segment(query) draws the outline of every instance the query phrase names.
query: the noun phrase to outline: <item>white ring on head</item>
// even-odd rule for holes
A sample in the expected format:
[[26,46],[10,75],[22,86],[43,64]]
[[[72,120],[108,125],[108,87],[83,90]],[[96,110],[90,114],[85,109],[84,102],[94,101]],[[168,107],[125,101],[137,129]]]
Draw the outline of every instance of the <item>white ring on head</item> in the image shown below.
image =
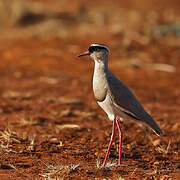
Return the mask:
[[91,44],[90,47],[91,47],[95,46],[96,48],[96,46],[99,47],[105,48],[108,52],[109,51],[108,47],[104,45],[100,44]]

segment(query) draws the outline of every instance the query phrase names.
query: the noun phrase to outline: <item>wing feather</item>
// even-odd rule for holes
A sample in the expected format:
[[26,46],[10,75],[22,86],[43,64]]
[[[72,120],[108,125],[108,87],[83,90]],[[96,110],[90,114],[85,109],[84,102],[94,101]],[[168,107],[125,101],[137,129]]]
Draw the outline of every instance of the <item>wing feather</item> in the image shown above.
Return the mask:
[[120,81],[109,71],[107,74],[107,80],[110,92],[109,92],[112,99],[115,104],[119,106],[121,110],[123,109],[126,114],[130,114],[130,116],[150,126],[156,133],[160,135],[162,132],[158,125],[156,123],[153,119],[145,110],[139,102],[135,96],[129,89],[127,86]]

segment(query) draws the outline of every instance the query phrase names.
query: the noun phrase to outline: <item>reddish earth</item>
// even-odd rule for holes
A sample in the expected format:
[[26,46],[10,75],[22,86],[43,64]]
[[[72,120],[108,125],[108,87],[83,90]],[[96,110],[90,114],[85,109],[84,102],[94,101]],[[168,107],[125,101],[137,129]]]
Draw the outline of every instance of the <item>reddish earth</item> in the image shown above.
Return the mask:
[[[180,17],[178,10],[179,1],[173,1],[174,5],[168,1],[159,1],[157,5],[152,2],[148,4],[137,1],[123,1],[114,8],[114,3],[105,0],[105,4],[102,8],[100,3],[95,4],[90,1],[83,1],[83,7],[81,1],[72,4],[71,9],[67,8],[68,4],[64,0],[61,7],[56,6],[57,2],[52,5],[49,0],[41,8],[42,16],[45,8],[47,17],[41,22],[29,24],[8,25],[1,29],[0,52],[0,155],[0,179],[171,179],[180,180],[180,114],[179,110],[180,102],[180,38],[178,28],[173,31],[171,27],[167,32],[162,33],[159,25],[170,26],[178,24]],[[86,50],[89,45],[95,42],[107,44],[111,50],[110,59],[110,69],[114,74],[131,88],[146,109],[154,118],[163,130],[163,135],[158,137],[147,127],[140,127],[132,121],[128,121],[121,124],[124,134],[122,152],[122,166],[118,167],[114,164],[118,158],[118,135],[109,156],[110,167],[101,168],[98,162],[102,164],[110,138],[112,124],[94,100],[91,83],[93,70],[93,61],[88,58],[77,59],[77,55]],[[162,65],[167,63],[169,66]]]

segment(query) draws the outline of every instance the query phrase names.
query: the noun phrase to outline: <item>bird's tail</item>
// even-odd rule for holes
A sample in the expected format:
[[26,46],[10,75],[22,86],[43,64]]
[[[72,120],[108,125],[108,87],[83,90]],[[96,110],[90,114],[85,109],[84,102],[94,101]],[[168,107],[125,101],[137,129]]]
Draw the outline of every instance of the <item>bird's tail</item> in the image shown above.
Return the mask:
[[158,125],[154,120],[148,113],[147,115],[149,116],[144,120],[143,118],[143,122],[146,122],[144,123],[151,127],[154,132],[159,136],[162,134],[162,131]]

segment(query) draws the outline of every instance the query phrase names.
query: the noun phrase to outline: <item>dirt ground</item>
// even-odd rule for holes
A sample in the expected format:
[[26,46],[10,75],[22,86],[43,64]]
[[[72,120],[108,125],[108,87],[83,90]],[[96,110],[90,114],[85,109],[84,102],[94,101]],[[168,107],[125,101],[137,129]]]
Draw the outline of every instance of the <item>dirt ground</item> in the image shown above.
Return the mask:
[[[0,43],[0,179],[96,179],[147,179],[176,180],[180,179],[180,61],[180,5],[178,0],[166,1],[104,1],[100,0],[96,2],[84,0],[74,1],[70,4],[66,1],[50,0],[29,1],[16,4],[16,0],[11,5],[7,3],[4,9],[4,13],[0,20],[4,26],[0,27],[1,36]],[[105,168],[101,167],[111,135],[112,122],[109,121],[106,115],[95,102],[92,90],[93,61],[87,57],[78,59],[77,55],[87,50],[88,46],[93,43],[104,43],[111,49],[109,65],[111,70],[117,77],[131,88],[145,108],[155,119],[163,131],[163,135],[159,137],[146,126],[139,127],[133,120],[120,123],[123,131],[122,164],[119,168],[117,165],[118,155],[118,134],[108,160],[108,164]]]

